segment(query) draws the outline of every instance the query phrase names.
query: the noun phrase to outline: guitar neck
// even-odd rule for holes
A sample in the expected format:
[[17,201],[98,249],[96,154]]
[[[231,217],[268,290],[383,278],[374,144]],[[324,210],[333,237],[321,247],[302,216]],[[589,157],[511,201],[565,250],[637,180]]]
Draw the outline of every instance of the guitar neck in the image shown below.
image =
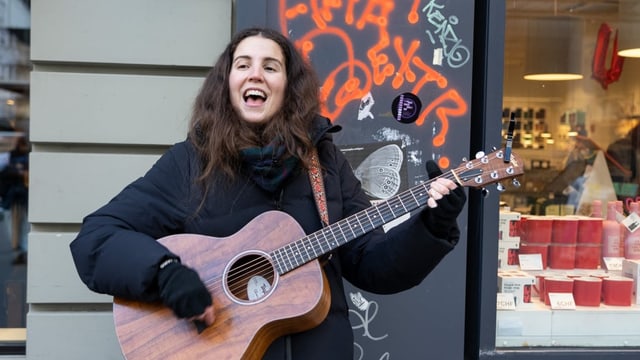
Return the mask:
[[276,267],[281,275],[288,272],[337,248],[342,245],[426,204],[431,180],[401,193],[397,195],[321,229],[283,247],[276,249],[271,254],[276,263]]
[[435,178],[404,191],[390,198],[310,234],[296,241],[275,250],[270,254],[275,263],[275,267],[280,275],[284,274],[326,254],[344,244],[377,228],[426,204],[429,197],[428,193],[432,182],[441,177],[446,177],[455,182],[460,186],[478,187],[497,182],[502,179],[515,177],[523,173],[522,162],[515,154],[505,161],[505,151],[501,149],[471,161],[467,161],[457,168],[449,171]]

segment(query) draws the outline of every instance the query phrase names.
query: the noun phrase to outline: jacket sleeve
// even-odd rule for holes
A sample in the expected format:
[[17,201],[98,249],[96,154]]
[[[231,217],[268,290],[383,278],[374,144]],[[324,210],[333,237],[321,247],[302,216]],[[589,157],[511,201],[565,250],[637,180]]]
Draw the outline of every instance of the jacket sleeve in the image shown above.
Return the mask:
[[185,217],[185,199],[189,199],[189,177],[190,169],[187,147],[182,143],[173,147],[162,156],[145,175],[128,185],[107,204],[84,218],[82,226],[76,238],[69,245],[75,265],[81,280],[93,291],[130,299],[152,301],[159,299],[156,278],[158,266],[165,258],[175,256],[155,239],[180,231]]
[[[379,228],[340,247],[340,256],[343,275],[349,282],[361,289],[374,293],[387,294],[399,292],[418,285],[454,247],[459,240],[460,232],[457,226],[449,232],[448,238],[439,238],[430,233],[422,221],[420,216],[412,216],[386,233],[383,229]],[[336,158],[341,180],[343,207],[343,217],[349,216],[372,205],[347,161],[340,151],[336,151]]]

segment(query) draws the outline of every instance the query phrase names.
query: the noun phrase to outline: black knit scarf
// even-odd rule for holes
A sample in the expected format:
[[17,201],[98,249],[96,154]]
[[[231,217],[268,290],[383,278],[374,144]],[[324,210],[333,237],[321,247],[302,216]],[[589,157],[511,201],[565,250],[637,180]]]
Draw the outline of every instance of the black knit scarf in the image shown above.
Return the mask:
[[245,149],[241,151],[241,156],[244,170],[257,185],[263,189],[270,192],[274,192],[280,187],[283,182],[294,170],[298,164],[299,160],[296,156],[285,156],[286,147],[277,139],[263,147],[257,147]]

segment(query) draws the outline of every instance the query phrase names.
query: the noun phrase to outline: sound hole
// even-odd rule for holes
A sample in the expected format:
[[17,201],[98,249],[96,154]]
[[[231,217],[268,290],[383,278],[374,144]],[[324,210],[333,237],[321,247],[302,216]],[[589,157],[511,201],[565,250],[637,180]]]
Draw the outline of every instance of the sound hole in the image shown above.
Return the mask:
[[273,288],[275,276],[275,272],[271,263],[266,257],[258,254],[249,254],[241,257],[235,261],[229,269],[226,281],[228,292],[240,302],[259,301],[269,295]]

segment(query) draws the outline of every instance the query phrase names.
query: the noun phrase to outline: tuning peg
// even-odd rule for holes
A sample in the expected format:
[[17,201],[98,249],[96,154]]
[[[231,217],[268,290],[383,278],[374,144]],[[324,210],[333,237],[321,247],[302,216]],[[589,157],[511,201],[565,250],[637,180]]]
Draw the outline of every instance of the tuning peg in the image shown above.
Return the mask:
[[496,185],[496,189],[500,192],[504,192],[506,190],[505,186],[501,183],[497,183]]
[[484,188],[482,188],[481,191],[482,196],[485,198],[487,198],[488,197],[490,192],[489,191],[488,189]]
[[518,187],[522,186],[521,185],[521,183],[515,178],[511,180],[513,181],[512,182],[513,186]]
[[483,158],[481,157],[485,156],[485,153],[483,151],[479,151],[475,154],[475,158],[478,159]]
[[492,147],[492,152],[498,150],[497,147],[493,146]]

